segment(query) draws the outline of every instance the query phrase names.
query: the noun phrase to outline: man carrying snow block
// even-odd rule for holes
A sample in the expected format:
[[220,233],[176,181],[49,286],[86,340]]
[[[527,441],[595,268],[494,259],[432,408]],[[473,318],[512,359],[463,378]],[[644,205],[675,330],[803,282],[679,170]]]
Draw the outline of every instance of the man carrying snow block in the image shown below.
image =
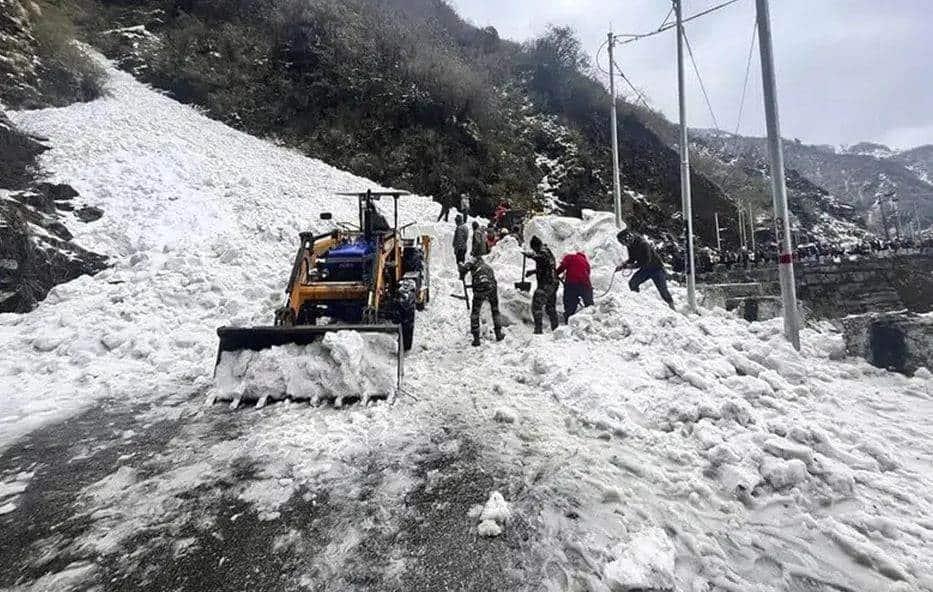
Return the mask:
[[667,277],[663,262],[654,247],[645,240],[642,236],[638,236],[626,229],[621,231],[617,235],[617,240],[627,248],[629,256],[628,260],[617,266],[616,272],[626,268],[638,268],[629,281],[630,290],[638,293],[640,285],[649,280],[653,281],[660,295],[672,310],[675,309],[672,297],[667,287]]
[[594,305],[593,291],[590,279],[590,265],[585,253],[581,252],[569,253],[564,256],[556,271],[558,277],[565,272],[563,300],[565,322],[569,322],[569,318],[576,312],[581,299],[585,307]]
[[497,282],[492,268],[483,261],[482,257],[475,257],[459,266],[461,281],[467,273],[471,273],[471,282],[473,290],[473,300],[470,319],[473,339],[472,345],[475,347],[480,345],[480,313],[484,302],[489,302],[490,305],[496,340],[500,341],[504,339],[504,335],[502,331],[500,314],[498,302],[498,295]]
[[533,236],[530,241],[531,251],[523,253],[527,257],[534,260],[536,268],[525,273],[526,277],[535,274],[537,285],[532,297],[532,314],[534,321],[534,334],[543,334],[543,318],[545,311],[549,318],[552,332],[560,324],[556,309],[556,294],[558,287],[558,282],[555,270],[555,259],[551,251],[537,236]]
[[469,237],[469,228],[462,215],[458,214],[455,219],[456,223],[456,227],[453,238],[453,247],[457,264],[462,264],[465,260],[468,247]]

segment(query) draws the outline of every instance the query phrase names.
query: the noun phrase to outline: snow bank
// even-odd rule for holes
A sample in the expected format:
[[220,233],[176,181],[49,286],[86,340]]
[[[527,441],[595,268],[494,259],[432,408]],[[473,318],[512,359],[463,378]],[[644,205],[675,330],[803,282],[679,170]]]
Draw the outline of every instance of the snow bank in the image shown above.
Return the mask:
[[[113,266],[94,277],[86,277],[55,287],[36,311],[27,315],[0,315],[0,446],[43,424],[64,418],[103,397],[143,399],[182,393],[201,399],[210,385],[217,343],[216,326],[271,325],[274,308],[281,306],[299,231],[324,232],[340,221],[356,220],[356,198],[335,196],[335,192],[379,189],[378,185],[292,151],[234,130],[135,81],[130,75],[108,67],[108,96],[90,103],[8,114],[21,129],[49,138],[51,149],[40,157],[51,182],[66,182],[106,212],[102,219],[87,224],[77,218],[66,222],[80,244],[110,257]],[[400,200],[400,222],[434,220],[439,206],[428,198],[413,196]],[[333,212],[334,222],[318,220],[320,211]]]
[[389,335],[367,334],[351,331],[340,331],[325,334],[320,342],[305,346],[292,345],[278,346],[259,351],[224,352],[217,367],[214,387],[210,396],[218,400],[256,400],[263,404],[267,401],[284,399],[309,400],[314,403],[324,400],[333,400],[338,407],[346,398],[360,399],[364,404],[372,398],[387,398],[394,394],[397,386],[397,338]]

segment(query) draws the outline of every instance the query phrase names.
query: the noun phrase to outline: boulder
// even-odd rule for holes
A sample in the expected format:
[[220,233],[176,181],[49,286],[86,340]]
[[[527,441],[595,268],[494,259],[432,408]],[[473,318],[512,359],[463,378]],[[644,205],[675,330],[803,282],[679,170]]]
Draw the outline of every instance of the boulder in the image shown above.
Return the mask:
[[910,375],[920,368],[933,368],[933,316],[904,312],[897,313],[873,313],[848,317],[842,320],[847,355],[862,357],[874,366],[888,369]]

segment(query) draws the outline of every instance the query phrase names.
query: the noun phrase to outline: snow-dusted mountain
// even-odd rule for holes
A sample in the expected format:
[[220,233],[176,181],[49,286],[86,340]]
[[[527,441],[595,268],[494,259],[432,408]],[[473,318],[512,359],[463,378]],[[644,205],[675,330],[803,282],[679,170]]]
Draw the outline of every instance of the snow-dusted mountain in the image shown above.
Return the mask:
[[[858,221],[877,234],[883,235],[879,198],[884,197],[889,232],[893,238],[899,225],[903,235],[909,235],[915,224],[920,231],[929,228],[933,222],[933,186],[929,174],[933,158],[933,146],[927,145],[907,150],[896,150],[880,144],[862,143],[847,147],[809,145],[797,140],[784,140],[785,163],[790,176],[796,175],[818,188],[823,195],[832,197],[831,201],[825,201],[817,207],[834,216],[840,215],[832,209],[837,206],[853,208],[849,220]],[[717,177],[716,167],[730,167],[735,163],[747,168],[756,168],[753,163],[767,163],[767,149],[765,139],[706,130],[695,130],[699,147],[712,155],[710,162],[700,162],[703,171]],[[748,190],[749,199],[755,199],[755,190]],[[735,175],[727,171],[717,176]],[[743,188],[731,187],[741,192]]]

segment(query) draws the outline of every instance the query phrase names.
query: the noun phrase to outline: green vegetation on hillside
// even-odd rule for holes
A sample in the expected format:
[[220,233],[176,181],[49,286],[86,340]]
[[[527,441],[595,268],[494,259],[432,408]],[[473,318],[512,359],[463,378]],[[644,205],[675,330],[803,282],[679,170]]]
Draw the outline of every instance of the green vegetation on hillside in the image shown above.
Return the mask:
[[92,100],[104,95],[104,71],[75,42],[76,30],[68,16],[57,3],[50,0],[29,1],[17,0],[0,0],[0,77],[5,81],[0,87],[0,100],[9,108],[37,108],[51,106],[64,106],[75,102]]
[[[96,45],[140,77],[182,101],[202,106],[211,116],[246,131],[281,142],[340,167],[390,185],[445,199],[466,191],[475,197],[480,211],[490,211],[501,198],[526,207],[542,207],[554,202],[570,214],[584,207],[609,208],[611,185],[607,95],[604,87],[591,76],[588,62],[571,30],[556,26],[542,37],[522,45],[501,39],[493,27],[477,28],[465,22],[442,0],[160,0],[143,3],[111,0],[71,0],[70,5]],[[677,154],[643,122],[661,117],[619,101],[623,186],[647,197],[630,204],[636,226],[678,231],[679,177]],[[700,174],[693,177],[700,234],[712,239],[712,211],[730,211],[720,191]]]

